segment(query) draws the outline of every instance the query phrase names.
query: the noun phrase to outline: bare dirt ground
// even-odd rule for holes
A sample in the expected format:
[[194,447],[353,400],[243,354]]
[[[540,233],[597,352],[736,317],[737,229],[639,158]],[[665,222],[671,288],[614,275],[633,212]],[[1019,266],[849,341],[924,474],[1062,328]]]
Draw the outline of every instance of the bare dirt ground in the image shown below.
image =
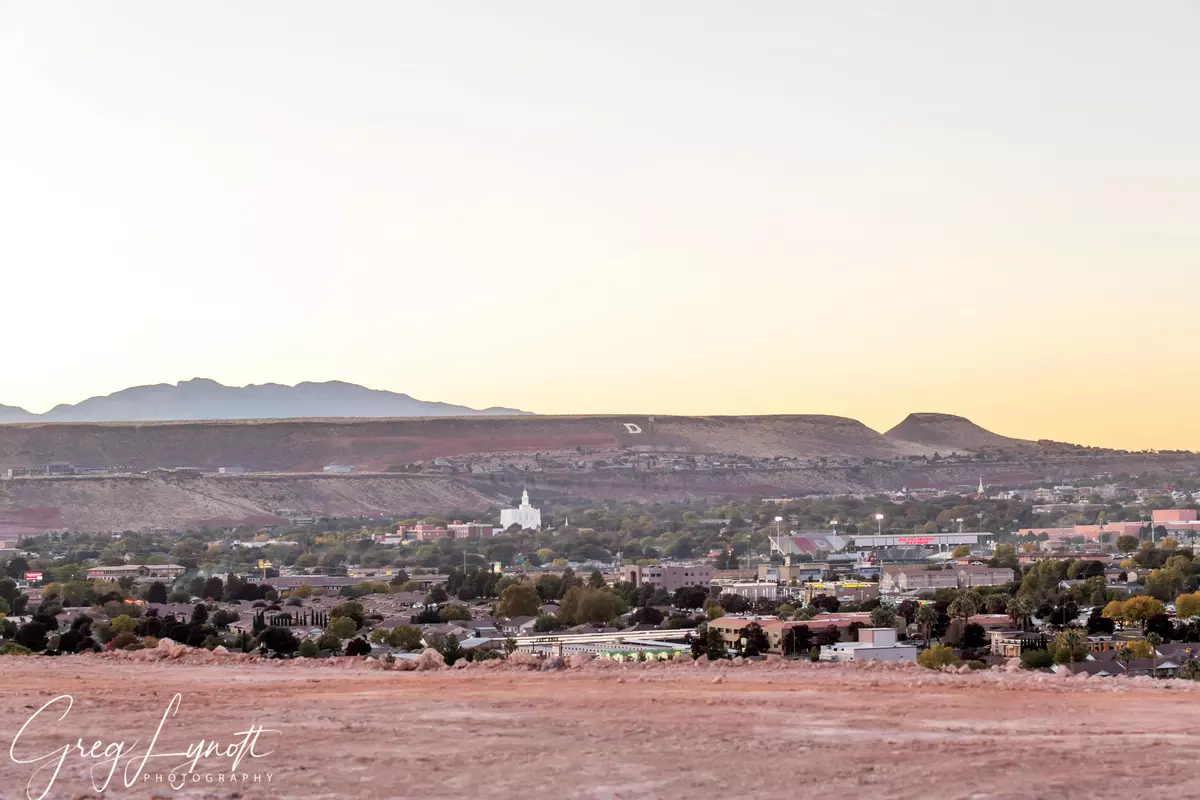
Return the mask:
[[[168,721],[154,751],[173,752],[200,738],[229,742],[255,722],[280,732],[261,736],[254,752],[271,754],[244,760],[237,771],[271,783],[221,784],[214,776],[228,772],[229,759],[202,759],[195,772],[211,778],[176,789],[138,779],[127,789],[117,775],[103,797],[346,798],[568,797],[573,798],[711,797],[1059,798],[1197,796],[1200,788],[1194,757],[1200,741],[1200,695],[1191,684],[1141,679],[1083,679],[991,672],[944,676],[916,668],[883,670],[841,665],[757,665],[738,667],[678,665],[611,665],[545,673],[504,668],[404,672],[268,663],[205,666],[183,663],[140,663],[93,657],[27,658],[0,658],[5,679],[0,695],[0,721],[7,748],[31,714],[56,695],[72,694],[75,704],[60,723],[61,705],[39,715],[11,749],[21,760],[46,755],[80,738],[146,746],[176,691],[183,696],[179,713]],[[68,758],[46,798],[93,798],[86,760],[75,751]],[[35,764],[16,764],[10,756],[0,759],[0,793],[4,798],[37,797],[47,783],[44,772],[26,795]],[[152,774],[185,759],[173,758],[146,767]]]

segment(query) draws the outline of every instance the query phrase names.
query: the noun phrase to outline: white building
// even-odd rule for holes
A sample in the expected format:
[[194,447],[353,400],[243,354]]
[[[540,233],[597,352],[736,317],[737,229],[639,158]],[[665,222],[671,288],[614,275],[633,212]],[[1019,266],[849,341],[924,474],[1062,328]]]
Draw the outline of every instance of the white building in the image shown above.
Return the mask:
[[891,662],[900,661],[916,661],[918,647],[897,642],[897,634],[895,628],[862,628],[858,630],[859,641],[840,643],[822,647],[820,651],[820,660],[837,662],[874,660]]
[[501,528],[506,530],[516,523],[521,529],[539,531],[541,527],[541,518],[540,509],[531,506],[528,491],[524,490],[522,494],[522,499],[519,507],[515,509],[502,509],[501,514]]
[[345,465],[333,464],[324,466],[323,470],[325,473],[338,474],[346,474],[355,472],[355,467],[351,465]]

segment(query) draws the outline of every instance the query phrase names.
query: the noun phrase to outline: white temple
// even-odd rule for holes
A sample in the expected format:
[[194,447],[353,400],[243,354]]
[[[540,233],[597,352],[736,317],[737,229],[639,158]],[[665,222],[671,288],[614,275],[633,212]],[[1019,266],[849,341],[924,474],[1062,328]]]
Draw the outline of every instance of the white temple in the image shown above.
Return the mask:
[[521,529],[539,531],[541,527],[541,518],[540,509],[531,506],[528,491],[524,490],[520,505],[517,509],[501,509],[501,528],[506,530],[514,524],[519,525]]

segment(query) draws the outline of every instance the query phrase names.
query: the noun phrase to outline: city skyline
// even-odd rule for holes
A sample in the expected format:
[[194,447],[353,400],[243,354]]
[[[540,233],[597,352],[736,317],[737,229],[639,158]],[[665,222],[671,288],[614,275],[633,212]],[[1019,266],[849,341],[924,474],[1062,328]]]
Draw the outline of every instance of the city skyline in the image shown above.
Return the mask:
[[1196,241],[1200,56],[1190,39],[1200,13],[1182,2],[1137,9],[1113,2],[982,9],[946,2],[825,7],[766,2],[750,13],[711,2],[593,10],[535,2],[449,9],[367,4],[332,15],[318,3],[270,6],[13,6],[0,13],[0,71],[16,124],[0,131],[4,320],[13,340],[0,361],[0,402],[37,412],[136,385],[207,377],[229,384],[342,380],[444,402],[562,414],[834,414],[885,430],[913,412],[955,413],[1003,435],[1133,449],[1200,448],[1190,396],[1199,387],[1185,360],[1190,321],[1177,304],[1200,288]]

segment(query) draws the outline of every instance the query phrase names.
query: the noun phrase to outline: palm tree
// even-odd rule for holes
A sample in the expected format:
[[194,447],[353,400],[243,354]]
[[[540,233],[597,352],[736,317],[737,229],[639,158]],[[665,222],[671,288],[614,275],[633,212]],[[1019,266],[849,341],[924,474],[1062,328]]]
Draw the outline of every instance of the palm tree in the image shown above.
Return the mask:
[[1028,597],[1024,595],[1018,595],[1010,598],[1006,606],[1006,612],[1013,621],[1014,625],[1019,625],[1023,631],[1028,627],[1027,622],[1029,616],[1032,612],[1032,603]]
[[927,646],[930,644],[933,625],[937,622],[937,614],[932,605],[921,605],[917,610],[915,614],[914,621],[920,628],[922,632]]
[[1152,677],[1158,677],[1157,672],[1157,662],[1158,658],[1157,647],[1163,643],[1163,638],[1155,632],[1150,632],[1145,638],[1151,649],[1151,653],[1153,668]]
[[975,592],[968,590],[964,590],[959,593],[950,604],[948,608],[948,612],[951,617],[962,617],[965,627],[967,620],[978,612],[980,604],[979,601],[979,595]]
[[1128,673],[1128,666],[1134,655],[1132,648],[1128,645],[1124,645],[1118,650],[1117,657],[1126,669],[1126,673]]
[[1058,634],[1058,638],[1060,647],[1066,647],[1069,652],[1068,658],[1070,667],[1072,674],[1074,673],[1073,667],[1075,662],[1075,654],[1078,649],[1086,645],[1087,640],[1086,633],[1081,629],[1073,627],[1068,627]]

